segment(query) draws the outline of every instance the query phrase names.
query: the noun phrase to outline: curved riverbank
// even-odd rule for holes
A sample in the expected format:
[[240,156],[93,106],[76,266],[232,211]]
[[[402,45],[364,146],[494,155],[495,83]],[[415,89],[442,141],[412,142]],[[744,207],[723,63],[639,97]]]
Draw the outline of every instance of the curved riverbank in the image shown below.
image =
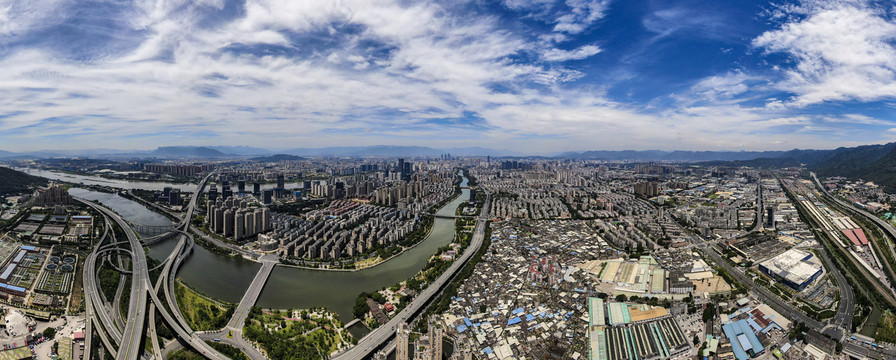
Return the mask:
[[[376,266],[352,271],[325,271],[279,266],[275,268],[257,303],[258,307],[279,309],[325,307],[339,314],[344,319],[350,319],[355,297],[362,291],[375,291],[408,278],[421,269],[437,249],[449,243],[454,239],[454,219],[434,218],[433,225],[424,239],[412,247]],[[261,265],[241,257],[237,258],[216,254],[198,245],[190,257],[183,264],[177,275],[187,284],[212,298],[231,303],[239,302]],[[80,189],[78,196],[98,200],[132,222],[147,225],[171,225],[171,220],[139,203],[118,195]],[[168,240],[149,246],[149,256],[158,259],[164,258],[177,242]],[[459,204],[469,196],[469,189],[463,189],[460,195],[438,210],[439,214],[452,215]]]

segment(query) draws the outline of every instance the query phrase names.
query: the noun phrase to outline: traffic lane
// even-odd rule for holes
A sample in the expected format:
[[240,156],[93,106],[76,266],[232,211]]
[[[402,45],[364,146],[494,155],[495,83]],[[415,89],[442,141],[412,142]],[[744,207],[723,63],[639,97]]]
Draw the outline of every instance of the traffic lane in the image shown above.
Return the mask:
[[718,264],[727,270],[733,276],[748,288],[748,290],[754,291],[774,308],[777,307],[776,310],[790,316],[791,319],[795,318],[812,327],[817,328],[823,327],[823,324],[794,309],[773,295],[764,288],[759,286],[754,283],[742,273],[733,268],[711,249],[703,250]]

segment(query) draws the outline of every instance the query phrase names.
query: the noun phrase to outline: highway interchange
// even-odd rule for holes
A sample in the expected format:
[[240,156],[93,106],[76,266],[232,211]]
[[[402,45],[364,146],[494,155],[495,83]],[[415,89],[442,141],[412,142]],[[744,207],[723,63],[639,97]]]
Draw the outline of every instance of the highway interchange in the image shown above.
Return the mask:
[[[164,318],[169,327],[177,333],[180,339],[205,356],[214,359],[223,359],[227,358],[212,348],[189,329],[176,306],[171,306],[170,311],[157,295],[159,284],[173,281],[175,271],[171,271],[173,264],[179,264],[189,253],[193,245],[192,238],[183,230],[177,230],[181,235],[178,244],[164,262],[164,268],[156,286],[151,285],[143,245],[126,221],[113,211],[94,203],[80,200],[102,213],[107,225],[103,236],[94,250],[85,260],[84,273],[84,288],[86,295],[87,315],[91,329],[97,333],[102,340],[105,348],[117,359],[133,360],[138,358],[143,350],[142,343],[146,336],[146,319],[149,311],[154,311],[149,317],[154,320],[156,311]],[[126,249],[130,259],[131,287],[126,322],[121,329],[119,313],[110,314],[102,297],[97,277],[97,261],[102,253],[117,250],[116,246],[126,244],[130,247]],[[211,175],[201,181],[188,206],[184,218],[177,228],[188,229],[198,199],[198,195]],[[128,239],[124,241],[115,241],[102,245],[111,238],[109,229],[113,223],[123,230]],[[165,286],[164,293],[168,304],[175,304],[171,295],[171,287]],[[154,324],[149,327],[154,337]],[[152,306],[147,307],[148,301],[152,301]],[[180,321],[176,320],[172,313],[179,317]],[[85,349],[89,351],[91,343]]]
[[[178,243],[162,263],[163,268],[155,286],[150,282],[149,271],[143,244],[128,223],[113,211],[98,204],[84,200],[78,200],[92,207],[103,215],[107,225],[103,235],[97,245],[85,260],[84,273],[84,285],[89,331],[97,334],[106,350],[116,359],[136,360],[143,352],[143,342],[148,335],[153,346],[152,357],[160,357],[169,352],[170,348],[161,349],[156,334],[155,317],[160,314],[165,322],[178,336],[180,343],[174,343],[175,347],[185,344],[208,358],[227,359],[205,342],[214,339],[237,347],[254,360],[265,359],[264,355],[241,337],[242,325],[264,286],[278,259],[272,256],[264,256],[258,259],[263,264],[226,327],[215,332],[193,332],[180,312],[173,295],[174,279],[178,268],[189,255],[194,245],[190,232],[190,220],[197,204],[198,196],[212,174],[201,181],[191,198],[182,221],[177,226],[176,234],[163,234],[163,236],[179,236]],[[384,326],[368,334],[358,345],[339,355],[338,359],[362,359],[394,337],[394,328],[398,323],[412,319],[443,288],[482,245],[486,230],[488,200],[486,200],[470,245],[461,257],[432,284],[423,291],[399,314]],[[118,269],[130,273],[131,285],[126,320],[123,324],[121,314],[103,297],[98,280],[98,264],[105,259],[113,260],[112,253],[128,255],[130,269],[121,269],[123,263],[119,261]],[[115,239],[112,224],[123,230],[128,240],[120,241]],[[89,352],[95,345],[88,339],[85,351]],[[164,297],[164,303],[159,296],[159,289]],[[120,293],[113,301],[120,300]],[[152,323],[147,325],[147,317]]]
[[[194,245],[191,235],[190,220],[202,190],[211,174],[201,182],[191,198],[184,217],[177,227],[178,244],[164,261],[162,273],[155,285],[151,284],[143,244],[125,220],[113,211],[92,202],[83,201],[101,213],[107,225],[100,241],[84,262],[84,283],[88,333],[93,332],[97,334],[104,347],[115,359],[135,360],[143,354],[142,343],[148,334],[152,341],[154,358],[163,356],[155,332],[154,316],[161,315],[170,328],[177,334],[182,342],[210,359],[227,359],[207,344],[207,340],[216,339],[238,347],[254,360],[264,359],[264,355],[241,337],[242,324],[263,288],[265,282],[277,261],[273,258],[261,257],[262,266],[226,327],[216,332],[193,332],[180,312],[173,294],[174,277],[180,264],[188,257]],[[786,318],[802,322],[835,338],[846,340],[845,349],[849,354],[872,358],[896,358],[896,349],[884,349],[848,339],[851,328],[855,301],[852,287],[834,265],[823,249],[817,252],[840,289],[841,297],[838,314],[827,323],[817,321],[753,282],[751,278],[729,263],[713,249],[714,242],[708,241],[695,246],[705,255]],[[368,357],[393,338],[398,323],[411,321],[453,277],[481,246],[484,239],[489,200],[485,201],[471,244],[460,258],[432,284],[423,291],[403,310],[386,324],[368,334],[355,346],[337,355],[336,359],[360,360]],[[123,324],[116,306],[110,306],[101,293],[97,277],[97,264],[113,252],[129,255],[131,286],[126,320]],[[896,237],[896,229],[870,214],[856,211],[872,220],[892,236]],[[757,224],[752,231],[761,231],[761,188],[757,207]],[[122,229],[127,239],[118,240],[110,229],[113,223]],[[87,353],[96,345],[88,335],[85,347]],[[832,197],[843,206],[852,206]],[[165,299],[164,303],[159,297],[160,289]],[[147,317],[153,323],[147,325]]]

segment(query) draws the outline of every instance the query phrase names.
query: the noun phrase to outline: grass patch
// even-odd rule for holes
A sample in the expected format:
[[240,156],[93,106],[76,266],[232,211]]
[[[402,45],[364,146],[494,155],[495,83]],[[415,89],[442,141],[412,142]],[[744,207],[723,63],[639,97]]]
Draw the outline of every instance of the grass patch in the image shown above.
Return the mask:
[[883,313],[880,319],[874,337],[879,342],[896,343],[896,314],[894,314],[888,310]]
[[208,330],[215,330],[223,328],[232,317],[235,307],[232,305],[222,305],[204,297],[183,284],[179,280],[175,284],[175,294],[177,303],[182,313],[192,329],[197,331]]
[[868,316],[866,321],[860,332],[860,334],[871,337],[875,337],[879,323],[881,319],[882,312],[878,306],[874,306],[870,316]]
[[119,283],[120,279],[120,274],[118,271],[104,267],[99,267],[99,281],[102,292],[107,301],[111,301],[114,299],[115,293]]
[[237,348],[228,344],[210,341],[206,341],[212,348],[233,360],[249,360],[249,357]]
[[191,349],[185,349],[181,349],[171,354],[167,359],[170,360],[202,360],[206,359],[205,357]]

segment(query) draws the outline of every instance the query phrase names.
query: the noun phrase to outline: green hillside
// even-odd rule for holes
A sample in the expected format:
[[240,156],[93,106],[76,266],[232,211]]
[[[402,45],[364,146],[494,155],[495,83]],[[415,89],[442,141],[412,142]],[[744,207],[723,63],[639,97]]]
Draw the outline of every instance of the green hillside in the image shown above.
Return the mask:
[[29,191],[29,187],[46,185],[47,181],[45,178],[29,175],[25,173],[4,167],[0,167],[0,195],[8,195],[22,192]]

